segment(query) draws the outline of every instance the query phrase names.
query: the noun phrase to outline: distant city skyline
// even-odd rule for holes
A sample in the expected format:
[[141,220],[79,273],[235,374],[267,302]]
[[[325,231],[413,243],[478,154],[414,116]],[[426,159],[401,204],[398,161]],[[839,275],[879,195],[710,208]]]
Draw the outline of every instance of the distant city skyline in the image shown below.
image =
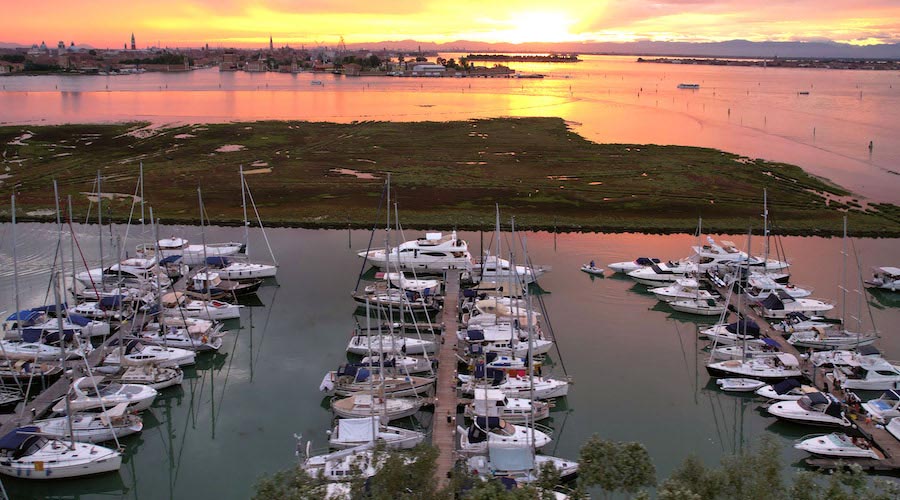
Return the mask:
[[45,41],[54,46],[59,39],[100,48],[130,46],[132,31],[138,40],[137,49],[156,45],[174,47],[202,46],[269,47],[270,37],[276,47],[287,45],[336,45],[341,35],[350,44],[409,39],[425,42],[444,43],[460,40],[496,43],[555,42],[626,42],[644,40],[684,42],[711,42],[738,39],[754,41],[833,41],[858,45],[870,45],[900,42],[900,4],[894,0],[805,0],[758,2],[735,0],[573,0],[557,4],[534,0],[492,2],[416,0],[398,0],[378,4],[359,0],[269,0],[158,0],[152,3],[99,0],[88,3],[46,0],[35,4],[18,2],[5,6],[6,17],[15,21],[4,26],[1,42],[28,45]]

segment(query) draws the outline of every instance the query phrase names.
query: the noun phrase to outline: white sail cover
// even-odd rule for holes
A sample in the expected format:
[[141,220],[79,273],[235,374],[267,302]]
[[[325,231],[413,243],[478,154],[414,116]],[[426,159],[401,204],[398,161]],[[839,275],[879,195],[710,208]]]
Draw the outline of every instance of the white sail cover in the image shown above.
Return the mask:
[[530,471],[535,468],[533,450],[527,447],[489,443],[489,456],[492,468],[496,470],[511,471]]
[[373,440],[373,429],[377,429],[379,425],[379,420],[377,416],[370,417],[343,419],[339,419],[338,424],[338,441],[343,442],[368,442]]

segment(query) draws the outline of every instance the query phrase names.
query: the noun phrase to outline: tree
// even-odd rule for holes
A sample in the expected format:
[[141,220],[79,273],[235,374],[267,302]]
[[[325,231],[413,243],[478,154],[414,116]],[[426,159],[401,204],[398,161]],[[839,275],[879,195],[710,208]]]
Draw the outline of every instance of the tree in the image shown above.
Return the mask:
[[656,485],[655,468],[646,449],[642,444],[634,442],[618,442],[601,439],[596,433],[583,445],[580,451],[579,468],[579,481],[586,487],[598,486],[607,493],[620,492],[635,494],[640,488]]
[[381,64],[381,60],[377,55],[373,54],[368,57],[367,63],[368,61],[368,66],[372,68],[378,68]]

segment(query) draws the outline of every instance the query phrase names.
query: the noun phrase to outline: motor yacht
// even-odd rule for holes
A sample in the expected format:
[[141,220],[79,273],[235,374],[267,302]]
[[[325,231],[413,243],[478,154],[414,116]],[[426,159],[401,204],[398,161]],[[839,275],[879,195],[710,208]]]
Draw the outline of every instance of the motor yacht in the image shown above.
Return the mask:
[[661,263],[661,259],[655,258],[640,257],[632,261],[618,262],[606,265],[607,267],[616,273],[626,274],[635,270],[655,264]]
[[481,262],[477,263],[473,266],[473,272],[478,275],[480,281],[511,281],[516,280],[529,284],[534,282],[550,269],[545,266],[537,267],[518,265],[512,266],[508,260],[491,255],[485,255]]
[[386,252],[384,248],[358,252],[358,256],[365,259],[374,266],[382,269],[401,270],[414,270],[425,273],[441,272],[448,269],[472,270],[472,259],[465,241],[457,237],[457,232],[453,231],[450,235],[445,235],[439,232],[432,232],[426,233],[425,237],[403,243],[397,247],[391,248]]
[[773,293],[759,303],[758,306],[760,313],[764,318],[771,319],[785,319],[789,313],[798,313],[809,316],[824,313],[833,309],[834,305],[820,300],[805,298],[795,298],[783,292]]
[[479,454],[487,452],[489,444],[501,444],[511,446],[520,446],[532,449],[539,449],[549,444],[552,440],[546,427],[541,427],[541,430],[527,426],[511,424],[498,417],[476,417],[468,427],[457,426],[457,432],[459,436],[460,451],[464,454]]
[[508,422],[518,424],[524,424],[545,419],[549,417],[550,406],[548,402],[521,398],[512,398],[508,396],[501,390],[491,388],[475,387],[473,394],[473,398],[470,404],[466,406],[464,413],[467,418],[473,418],[477,416],[488,417],[498,417]]
[[762,387],[754,393],[769,400],[786,401],[795,401],[812,392],[820,392],[816,388],[802,384],[795,379],[787,379],[780,382]]
[[652,292],[658,300],[669,303],[678,300],[689,300],[693,299],[700,300],[716,300],[720,295],[714,294],[708,290],[702,289],[699,281],[695,278],[677,278],[673,285],[651,288],[647,291]]
[[726,304],[713,298],[707,299],[695,299],[681,299],[668,302],[669,306],[676,311],[691,314],[705,316],[718,316],[725,312],[726,308]]
[[873,278],[865,281],[866,286],[872,288],[876,288],[895,292],[900,289],[900,268],[887,266],[889,267],[879,267],[873,268]]
[[745,296],[751,301],[758,302],[763,300],[772,294],[784,293],[793,298],[804,298],[810,296],[812,291],[809,289],[790,284],[782,284],[765,275],[752,275],[748,278],[745,290]]
[[896,417],[900,417],[900,394],[894,390],[890,390],[885,392],[878,398],[870,400],[861,405],[864,410],[870,415],[872,419],[879,423],[883,424]]
[[831,395],[820,392],[811,392],[795,401],[780,401],[768,407],[768,412],[779,419],[801,424],[831,427],[849,427],[851,423],[844,413],[843,405]]
[[833,373],[835,380],[843,389],[860,390],[881,390],[900,389],[900,368],[881,357],[871,356],[861,356],[853,360],[849,366],[843,366],[835,367]]
[[698,268],[696,264],[688,262],[670,262],[655,264],[632,271],[627,273],[628,276],[638,283],[651,287],[660,287],[667,286],[686,276],[698,273]]
[[843,433],[832,433],[807,436],[803,437],[795,443],[794,448],[819,456],[833,458],[867,458],[877,460],[883,460],[885,456],[863,437],[851,437]]

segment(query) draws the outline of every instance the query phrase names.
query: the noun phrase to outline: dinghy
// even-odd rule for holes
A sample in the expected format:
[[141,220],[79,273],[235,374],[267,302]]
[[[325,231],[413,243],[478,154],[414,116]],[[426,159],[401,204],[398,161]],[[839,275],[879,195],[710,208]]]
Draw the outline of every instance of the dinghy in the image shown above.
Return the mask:
[[718,379],[716,382],[719,387],[724,391],[729,392],[753,392],[767,384],[764,382],[754,379],[738,378],[727,378],[725,379]]

